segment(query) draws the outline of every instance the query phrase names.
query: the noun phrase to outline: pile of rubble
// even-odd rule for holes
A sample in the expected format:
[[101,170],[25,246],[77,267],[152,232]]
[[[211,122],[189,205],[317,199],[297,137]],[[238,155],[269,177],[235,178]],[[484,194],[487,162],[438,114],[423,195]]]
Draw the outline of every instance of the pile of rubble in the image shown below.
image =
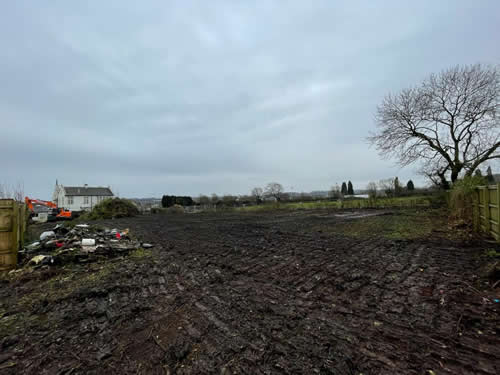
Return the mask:
[[63,264],[71,262],[82,263],[98,259],[100,257],[111,257],[126,254],[131,251],[139,249],[146,249],[154,246],[148,243],[142,243],[131,238],[128,229],[123,230],[103,228],[86,224],[79,224],[70,229],[58,223],[52,231],[43,232],[40,236],[40,240],[27,246],[19,252],[19,264],[24,265],[52,265]]

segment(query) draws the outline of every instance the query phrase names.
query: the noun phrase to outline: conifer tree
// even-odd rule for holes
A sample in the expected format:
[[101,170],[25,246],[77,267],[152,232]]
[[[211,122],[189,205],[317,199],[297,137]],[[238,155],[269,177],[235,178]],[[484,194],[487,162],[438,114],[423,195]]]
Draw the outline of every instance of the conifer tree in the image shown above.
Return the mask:
[[354,195],[354,192],[352,183],[349,179],[348,183],[347,194],[350,195]]
[[341,191],[342,195],[347,195],[347,186],[345,182],[342,183]]

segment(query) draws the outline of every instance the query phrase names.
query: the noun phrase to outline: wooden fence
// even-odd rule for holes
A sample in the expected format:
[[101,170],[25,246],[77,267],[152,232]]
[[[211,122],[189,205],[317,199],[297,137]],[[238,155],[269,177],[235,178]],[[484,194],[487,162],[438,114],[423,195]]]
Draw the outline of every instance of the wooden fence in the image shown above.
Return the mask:
[[24,235],[26,228],[26,208],[24,204],[11,199],[0,199],[0,271],[5,271],[15,268],[17,264],[17,256],[19,248],[24,244]]
[[481,231],[489,234],[498,241],[500,241],[500,211],[499,207],[500,203],[500,184],[497,185],[481,186],[476,189],[476,193],[474,199],[474,229],[477,231]]

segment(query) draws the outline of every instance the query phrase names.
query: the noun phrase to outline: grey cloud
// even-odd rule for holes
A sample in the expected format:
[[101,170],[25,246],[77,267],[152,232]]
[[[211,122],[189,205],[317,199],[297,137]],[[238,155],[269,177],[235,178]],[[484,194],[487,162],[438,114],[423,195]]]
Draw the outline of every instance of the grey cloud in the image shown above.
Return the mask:
[[428,74],[455,64],[482,62],[497,63],[500,57],[499,42],[500,6],[496,1],[468,2],[464,1],[382,2],[254,2],[146,2],[124,1],[52,2],[41,5],[23,1],[1,4],[0,22],[0,130],[7,143],[0,152],[3,159],[11,160],[1,179],[11,183],[23,179],[29,194],[48,199],[55,178],[66,184],[89,183],[114,185],[124,196],[160,195],[164,193],[246,193],[254,186],[276,180],[297,190],[323,189],[349,178],[360,188],[367,182],[398,174],[401,180],[415,177],[413,168],[398,169],[390,162],[380,160],[375,150],[369,149],[363,139],[373,127],[373,110],[385,94],[418,82]]

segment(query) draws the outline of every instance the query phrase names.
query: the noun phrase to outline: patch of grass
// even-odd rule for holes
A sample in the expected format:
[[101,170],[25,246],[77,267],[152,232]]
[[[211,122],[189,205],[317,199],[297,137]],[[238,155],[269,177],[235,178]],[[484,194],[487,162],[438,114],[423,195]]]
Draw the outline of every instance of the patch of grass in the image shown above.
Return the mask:
[[32,311],[37,311],[37,307],[63,300],[86,288],[91,288],[103,284],[106,280],[113,272],[116,264],[109,262],[102,264],[93,264],[89,270],[71,265],[66,267],[59,273],[48,279],[36,278],[38,270],[33,272],[29,268],[25,272],[15,276],[12,281],[15,282],[15,278],[24,278],[27,285],[32,285],[31,290],[15,301],[13,305],[9,306],[8,311],[16,313],[7,315],[7,310],[0,309],[0,336],[14,334],[25,327],[44,328],[50,328],[50,322],[48,322],[44,314],[34,313]]
[[98,268],[91,269],[84,273],[74,271],[72,266],[65,267],[64,271],[45,281],[39,281],[37,287],[33,288],[32,292],[23,296],[19,301],[20,306],[28,307],[42,300],[47,300],[48,302],[55,301],[66,298],[77,290],[82,288],[95,286],[111,274],[116,264],[109,262],[97,266]]
[[152,253],[150,250],[147,250],[142,248],[138,248],[130,253],[130,257],[135,258],[142,258],[149,257],[153,254]]
[[495,249],[488,249],[484,251],[484,256],[487,257],[493,258],[500,257],[500,251],[499,251]]
[[427,210],[423,211],[411,210],[389,215],[374,216],[358,219],[348,220],[326,227],[320,228],[325,232],[345,235],[350,237],[363,238],[383,237],[389,239],[413,239],[426,238],[438,227],[446,224],[446,219],[442,212],[434,210]]
[[264,203],[264,204],[237,208],[238,211],[251,212],[270,210],[302,210],[325,209],[334,209],[391,208],[405,208],[426,207],[430,207],[432,198],[428,196],[410,196],[408,197],[385,198],[371,199],[350,199],[334,201],[325,200],[321,201],[305,202]]
[[0,318],[0,336],[5,337],[11,335],[16,334],[22,326],[33,327],[46,327],[49,325],[45,316],[43,315],[33,315],[28,312],[17,312],[19,313],[11,314],[7,315]]

